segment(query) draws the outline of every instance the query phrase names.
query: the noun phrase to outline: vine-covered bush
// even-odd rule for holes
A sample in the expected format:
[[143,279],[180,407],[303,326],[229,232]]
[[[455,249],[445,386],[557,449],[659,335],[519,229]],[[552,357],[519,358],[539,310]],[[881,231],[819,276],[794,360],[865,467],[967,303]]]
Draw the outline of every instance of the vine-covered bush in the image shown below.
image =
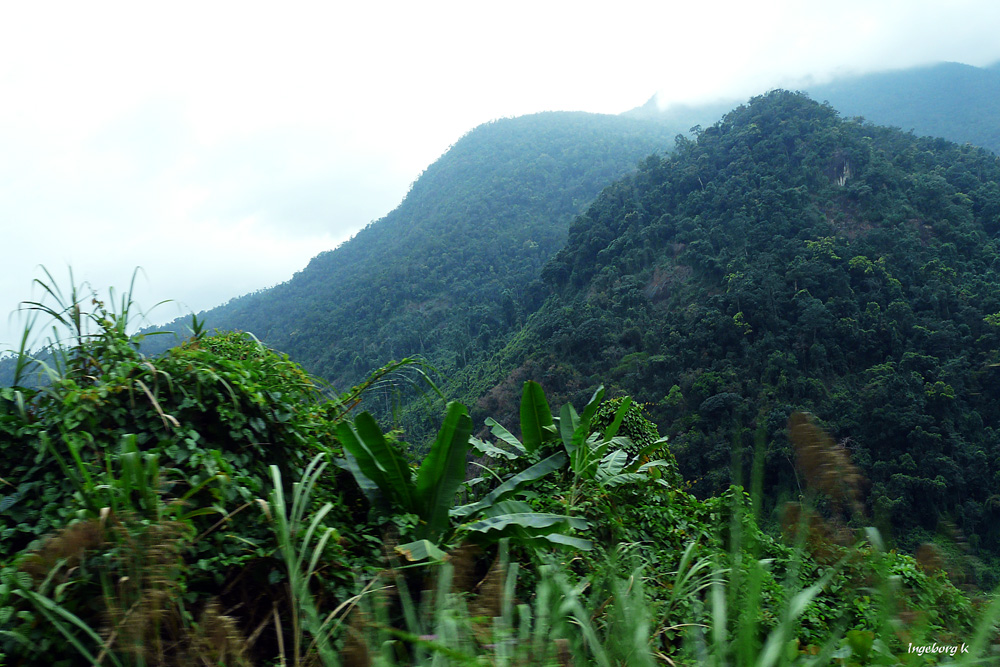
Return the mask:
[[[20,620],[21,635],[34,644],[33,653],[58,659],[68,647],[64,637],[38,624],[38,612],[15,605],[11,587],[30,573],[35,588],[72,582],[50,591],[64,608],[96,627],[115,620],[115,605],[141,602],[153,592],[171,603],[154,620],[182,626],[185,616],[206,609],[210,596],[241,607],[241,621],[258,623],[273,612],[271,600],[284,575],[274,555],[273,531],[262,518],[257,499],[267,497],[272,465],[288,480],[298,479],[307,460],[319,452],[338,457],[340,451],[332,430],[354,398],[350,394],[329,399],[299,366],[243,333],[200,335],[151,359],[139,353],[138,340],[126,334],[125,314],[114,313],[94,297],[92,313],[81,312],[81,298],[66,309],[52,311],[73,325],[70,345],[53,345],[35,361],[40,377],[21,374],[36,385],[0,388],[0,466],[3,482],[0,498],[0,567],[5,568],[5,594],[0,593],[0,607]],[[373,547],[364,528],[355,529],[352,512],[333,483],[318,490],[315,500],[333,503],[327,523],[342,527],[343,538],[327,546],[328,584],[346,595],[353,590],[353,554],[369,555]],[[131,592],[107,588],[116,577],[132,583]],[[143,631],[130,638],[140,644],[148,640]]]

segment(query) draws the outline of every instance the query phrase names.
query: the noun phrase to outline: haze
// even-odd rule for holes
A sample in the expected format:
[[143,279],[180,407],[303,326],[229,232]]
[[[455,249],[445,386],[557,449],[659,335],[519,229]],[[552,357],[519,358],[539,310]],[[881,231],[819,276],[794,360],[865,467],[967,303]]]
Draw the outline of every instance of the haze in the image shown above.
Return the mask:
[[[624,3],[435,3],[323,4],[173,3],[155,8],[138,2],[7,6],[0,10],[0,211],[5,251],[0,271],[0,315],[16,310],[19,300],[40,296],[30,285],[42,264],[63,278],[68,265],[97,287],[126,286],[135,265],[144,269],[137,296],[143,305],[174,298],[150,316],[158,322],[287,280],[317,253],[335,246],[397,205],[421,171],[467,131],[491,119],[549,110],[618,113],[642,104],[657,90],[662,104],[741,99],[773,87],[804,87],[836,76],[947,61],[983,66],[1000,60],[1000,4],[986,1],[868,2],[823,3],[780,2]],[[0,317],[0,349],[15,344],[21,325]]]

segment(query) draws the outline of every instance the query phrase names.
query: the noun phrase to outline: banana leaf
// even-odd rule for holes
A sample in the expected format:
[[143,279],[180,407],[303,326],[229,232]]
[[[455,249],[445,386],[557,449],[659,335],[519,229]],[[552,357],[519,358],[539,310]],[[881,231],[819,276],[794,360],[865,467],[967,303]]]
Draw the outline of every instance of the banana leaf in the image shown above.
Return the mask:
[[521,430],[524,448],[529,455],[538,451],[544,442],[548,440],[553,427],[552,414],[541,387],[537,382],[529,381],[524,384],[520,409]]
[[437,539],[449,526],[449,510],[453,507],[456,492],[465,479],[467,456],[470,446],[469,440],[472,429],[472,423],[464,406],[456,402],[448,404],[448,411],[440,431],[428,454],[418,469],[415,490],[415,497],[417,501],[416,512],[424,522],[418,532],[419,537]]
[[478,502],[467,504],[451,510],[451,516],[459,518],[468,517],[504,499],[529,482],[536,480],[548,474],[565,466],[568,459],[564,453],[559,452],[524,470],[507,480]]

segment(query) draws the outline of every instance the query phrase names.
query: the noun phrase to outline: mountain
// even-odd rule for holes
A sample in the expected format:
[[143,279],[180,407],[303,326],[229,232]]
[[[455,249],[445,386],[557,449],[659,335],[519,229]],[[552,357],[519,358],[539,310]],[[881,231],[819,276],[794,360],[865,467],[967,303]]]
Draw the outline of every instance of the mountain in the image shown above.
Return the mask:
[[[202,314],[209,328],[248,330],[339,387],[350,386],[391,359],[421,354],[447,378],[499,349],[540,304],[545,292],[538,280],[542,265],[563,246],[570,220],[606,185],[630,171],[646,154],[670,148],[675,133],[716,121],[731,105],[675,107],[662,113],[653,101],[620,117],[578,113],[549,113],[491,122],[470,132],[421,175],[399,207],[338,248],[315,257],[306,268],[283,285],[239,298]],[[856,77],[813,88],[814,99],[827,99],[846,116],[862,115],[878,122],[1000,149],[1000,71],[947,63],[929,67]],[[458,378],[467,391],[488,389],[482,377],[470,382]]]
[[[815,100],[828,102],[846,117],[861,116],[875,123],[911,130],[916,134],[946,138],[959,143],[972,143],[1000,154],[1000,65],[982,68],[956,63],[939,63],[929,66],[840,78],[826,84],[806,86],[805,91]],[[739,100],[703,105],[676,105],[661,111],[654,97],[644,105],[626,113],[630,117],[661,120],[673,127],[706,126],[718,120],[724,113],[737,104]]]
[[[1000,543],[1000,505],[995,494],[1000,472],[1000,234],[1000,160],[990,152],[840,117],[834,108],[779,90],[751,100],[691,139],[680,138],[672,154],[645,159],[637,172],[608,187],[570,229],[567,243],[541,271],[551,296],[504,349],[465,376],[494,384],[478,405],[479,413],[508,424],[513,413],[511,392],[528,376],[541,381],[554,400],[581,400],[600,383],[645,402],[654,420],[667,430],[684,476],[711,493],[727,485],[734,449],[752,452],[756,436],[764,444],[765,486],[773,508],[801,493],[785,426],[794,410],[807,410],[822,420],[859,466],[869,483],[867,511],[872,520],[905,547],[943,530],[963,536],[995,574]],[[838,470],[824,471],[836,486]]]
[[446,374],[500,347],[505,340],[540,303],[544,292],[538,279],[542,266],[564,243],[570,222],[609,183],[634,169],[640,158],[669,146],[676,130],[656,122],[594,114],[559,112],[494,121],[469,132],[419,177],[400,206],[336,249],[319,255],[286,284],[238,298],[201,315],[208,328],[247,330],[341,388],[350,386],[390,360],[419,354]]

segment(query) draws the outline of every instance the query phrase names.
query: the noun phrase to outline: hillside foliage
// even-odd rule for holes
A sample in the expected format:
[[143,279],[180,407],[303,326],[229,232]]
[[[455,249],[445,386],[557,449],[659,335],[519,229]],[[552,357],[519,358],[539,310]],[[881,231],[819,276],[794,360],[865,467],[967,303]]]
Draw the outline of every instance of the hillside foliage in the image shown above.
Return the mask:
[[444,375],[473,361],[500,346],[538,304],[544,293],[537,279],[544,263],[563,245],[570,221],[608,184],[631,170],[640,159],[671,144],[672,130],[654,122],[582,113],[548,113],[491,122],[469,132],[416,180],[400,207],[366,227],[337,249],[319,255],[285,284],[235,300],[201,314],[208,328],[247,330],[337,386],[353,386],[390,360],[421,355]]
[[[998,539],[994,491],[1000,470],[996,392],[998,358],[1000,170],[997,157],[987,151],[839,118],[835,110],[796,94],[777,92],[755,99],[692,139],[680,138],[672,155],[646,159],[637,173],[608,188],[572,226],[567,244],[541,272],[553,294],[512,343],[481,372],[497,381],[497,368],[515,379],[534,372],[549,390],[572,399],[599,378],[651,405],[650,414],[671,433],[681,470],[709,494],[728,485],[732,445],[762,427],[768,434],[766,481],[774,505],[797,493],[798,483],[784,431],[790,413],[800,409],[814,413],[850,451],[869,483],[867,511],[880,527],[907,548],[933,536],[971,550],[986,562],[973,577],[995,582]],[[480,405],[498,415],[508,409],[493,393]]]

